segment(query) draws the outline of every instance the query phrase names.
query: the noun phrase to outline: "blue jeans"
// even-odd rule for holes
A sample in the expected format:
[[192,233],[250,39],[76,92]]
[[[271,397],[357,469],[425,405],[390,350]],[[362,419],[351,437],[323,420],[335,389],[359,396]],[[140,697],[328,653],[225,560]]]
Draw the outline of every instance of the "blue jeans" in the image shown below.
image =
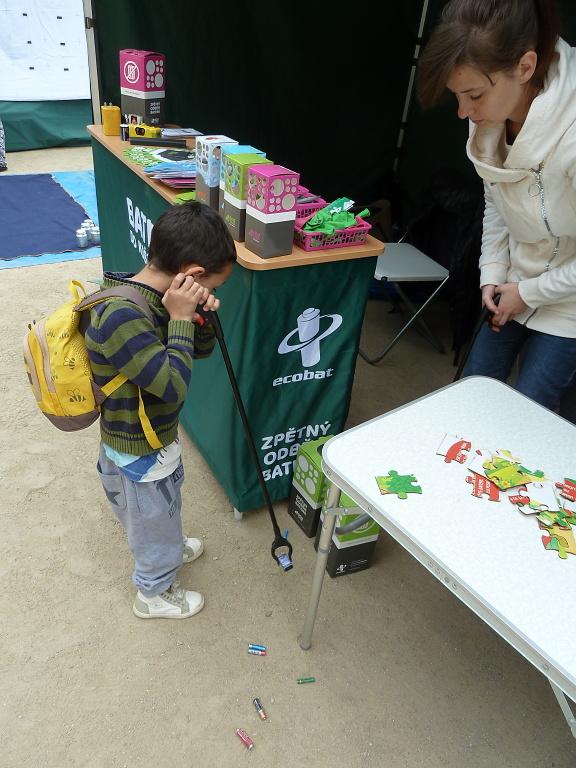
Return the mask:
[[506,382],[517,356],[522,352],[520,369],[515,389],[528,397],[553,411],[558,411],[562,395],[568,390],[576,374],[576,338],[569,338],[551,335],[527,328],[515,321],[508,321],[499,332],[492,331],[487,324],[483,325],[472,348],[469,358],[463,372],[463,376],[482,375]]

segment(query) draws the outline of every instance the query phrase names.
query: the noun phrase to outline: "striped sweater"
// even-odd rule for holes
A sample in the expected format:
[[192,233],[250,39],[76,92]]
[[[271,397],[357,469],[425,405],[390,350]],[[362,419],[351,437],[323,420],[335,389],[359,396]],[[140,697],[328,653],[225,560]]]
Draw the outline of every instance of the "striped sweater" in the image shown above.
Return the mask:
[[[166,446],[176,438],[179,415],[185,400],[190,380],[192,359],[206,357],[212,352],[215,342],[214,329],[208,324],[201,327],[190,321],[172,321],[162,303],[162,294],[144,284],[128,281],[129,285],[138,289],[149,303],[154,317],[153,325],[137,305],[124,298],[115,298],[97,305],[90,310],[90,323],[84,336],[95,383],[102,387],[120,372],[129,379],[106,399],[101,407],[100,429],[102,441],[118,451],[138,455],[146,455],[154,451],[145,438],[138,414],[138,388],[140,388],[146,413],[162,445]],[[130,275],[106,273],[103,288],[109,288],[123,284]]]

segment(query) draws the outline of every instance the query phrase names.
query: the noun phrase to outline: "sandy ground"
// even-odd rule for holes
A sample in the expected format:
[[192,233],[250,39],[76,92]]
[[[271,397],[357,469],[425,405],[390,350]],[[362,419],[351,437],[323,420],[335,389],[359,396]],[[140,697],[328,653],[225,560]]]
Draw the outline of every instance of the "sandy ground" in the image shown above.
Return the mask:
[[[109,511],[96,476],[97,426],[72,435],[56,431],[35,408],[23,371],[20,344],[27,323],[65,298],[69,278],[87,280],[100,274],[100,260],[93,260],[0,271],[2,310],[0,317],[0,471],[1,501],[0,764],[4,768],[35,766],[50,768],[173,768],[183,766],[373,767],[562,768],[573,766],[576,747],[547,681],[388,536],[380,538],[373,567],[360,573],[325,582],[312,650],[304,653],[298,645],[314,562],[313,544],[288,519],[284,503],[276,506],[281,526],[290,525],[297,567],[285,575],[269,559],[271,535],[267,514],[260,509],[235,522],[227,499],[193,444],[184,436],[184,518],[186,530],[206,539],[206,555],[182,570],[181,583],[204,592],[207,606],[197,617],[181,622],[139,620],[132,615],[131,562],[122,530]],[[416,333],[410,333],[377,369],[358,362],[349,425],[358,423],[447,383],[453,374],[449,357],[438,354]],[[9,155],[10,170],[65,170],[90,166],[89,151],[78,150]],[[369,302],[363,340],[374,348],[396,321],[380,302]],[[268,658],[251,657],[245,652],[249,640],[270,646]],[[255,748],[248,753],[233,732],[241,726],[254,738]],[[445,312],[439,305],[430,320],[447,337]],[[250,700],[259,695],[270,719],[261,723]],[[315,675],[316,684],[296,685],[297,676]]]

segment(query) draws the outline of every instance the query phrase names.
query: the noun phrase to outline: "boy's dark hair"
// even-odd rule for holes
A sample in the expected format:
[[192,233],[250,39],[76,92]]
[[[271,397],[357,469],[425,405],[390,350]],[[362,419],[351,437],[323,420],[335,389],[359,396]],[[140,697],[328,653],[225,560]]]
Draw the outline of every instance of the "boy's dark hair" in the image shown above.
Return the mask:
[[226,265],[236,261],[236,249],[233,239],[224,222],[216,211],[204,204],[193,201],[180,205],[173,205],[159,217],[152,228],[148,257],[148,262],[161,271],[174,276],[184,267],[194,263],[205,268],[207,273],[219,273]]
[[417,77],[417,92],[419,100],[423,107],[431,107],[438,103],[446,92],[446,84],[455,67],[467,65],[479,70],[490,80],[491,73],[512,70],[523,54],[532,49],[538,56],[537,67],[530,81],[540,90],[548,70],[555,56],[555,47],[559,33],[559,24],[556,0],[451,0],[443,9],[440,23],[433,31],[420,59]]

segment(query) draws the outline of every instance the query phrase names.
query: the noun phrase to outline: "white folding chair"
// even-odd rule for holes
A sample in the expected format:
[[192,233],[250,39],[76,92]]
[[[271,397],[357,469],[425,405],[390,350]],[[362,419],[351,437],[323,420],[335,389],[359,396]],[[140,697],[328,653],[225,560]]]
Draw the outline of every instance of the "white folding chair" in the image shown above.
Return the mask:
[[[360,356],[370,364],[377,364],[393,348],[403,335],[416,322],[428,339],[440,352],[445,352],[442,344],[432,333],[420,316],[439,293],[449,277],[449,271],[412,245],[404,242],[386,244],[383,252],[378,258],[374,276],[376,280],[393,284],[399,295],[411,314],[409,319],[393,339],[385,347],[381,353],[373,357],[368,356],[364,351],[359,350]],[[423,304],[418,308],[414,306],[400,286],[401,282],[439,282],[438,286]]]

